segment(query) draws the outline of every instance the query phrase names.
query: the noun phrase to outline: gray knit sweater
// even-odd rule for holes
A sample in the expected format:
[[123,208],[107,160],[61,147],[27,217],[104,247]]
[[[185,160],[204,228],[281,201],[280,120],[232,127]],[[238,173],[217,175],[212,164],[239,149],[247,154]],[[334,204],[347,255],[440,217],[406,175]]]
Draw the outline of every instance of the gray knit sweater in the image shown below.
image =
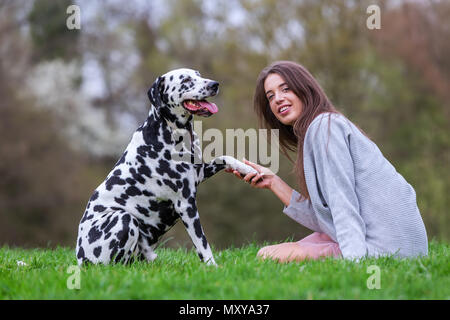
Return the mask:
[[357,259],[366,256],[377,256],[391,254],[397,257],[411,257],[428,254],[428,247],[426,231],[416,201],[415,191],[382,154],[377,146],[343,115],[326,113],[318,116],[310,125],[307,131],[304,144],[304,169],[306,182],[311,200],[298,201],[300,194],[294,190],[289,206],[285,206],[283,212],[299,223],[312,230],[325,233],[338,243],[344,258]]

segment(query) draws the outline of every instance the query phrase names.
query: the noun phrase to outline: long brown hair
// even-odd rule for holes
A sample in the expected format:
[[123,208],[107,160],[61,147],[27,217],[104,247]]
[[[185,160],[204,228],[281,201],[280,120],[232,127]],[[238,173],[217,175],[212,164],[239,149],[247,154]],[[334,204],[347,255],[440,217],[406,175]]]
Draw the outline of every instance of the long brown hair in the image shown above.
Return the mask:
[[[254,97],[254,107],[259,119],[260,125],[267,129],[279,129],[279,140],[282,153],[287,156],[290,161],[294,163],[288,154],[288,150],[293,151],[297,150],[297,156],[294,169],[301,195],[303,200],[310,198],[305,179],[303,159],[303,146],[306,132],[311,122],[319,115],[326,112],[335,113],[339,113],[330,101],[319,84],[307,69],[301,65],[291,61],[277,61],[262,70],[258,77]],[[303,105],[303,109],[299,117],[292,126],[285,125],[278,120],[272,112],[267,98],[265,92],[264,83],[268,75],[274,73],[280,75],[285,81],[290,89],[299,97]]]

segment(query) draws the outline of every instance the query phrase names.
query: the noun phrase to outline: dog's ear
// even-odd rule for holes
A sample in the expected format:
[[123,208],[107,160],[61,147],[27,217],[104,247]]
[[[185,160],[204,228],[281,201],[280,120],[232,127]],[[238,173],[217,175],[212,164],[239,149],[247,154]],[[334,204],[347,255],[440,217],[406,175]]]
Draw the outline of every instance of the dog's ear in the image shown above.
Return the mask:
[[158,109],[161,105],[163,96],[164,84],[164,77],[160,76],[156,80],[148,91],[148,95],[149,99],[153,106],[158,107]]

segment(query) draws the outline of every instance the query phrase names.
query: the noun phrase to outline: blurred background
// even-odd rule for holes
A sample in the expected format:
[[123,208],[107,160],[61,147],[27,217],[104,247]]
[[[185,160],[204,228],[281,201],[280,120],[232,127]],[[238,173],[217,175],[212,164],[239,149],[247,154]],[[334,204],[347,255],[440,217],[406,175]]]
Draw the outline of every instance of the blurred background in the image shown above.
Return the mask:
[[[203,120],[203,131],[216,127],[224,133],[226,128],[259,128],[252,103],[256,78],[263,67],[276,60],[293,60],[306,66],[318,80],[335,106],[367,133],[387,158],[415,189],[429,239],[449,240],[450,131],[450,0],[401,1],[313,0],[154,0],[150,1],[0,0],[0,245],[35,247],[75,246],[78,224],[91,193],[104,179],[124,150],[136,128],[144,121],[150,107],[146,92],[157,76],[173,68],[190,67],[221,83],[221,92],[214,100],[221,110],[214,116]],[[253,189],[229,174],[220,173],[199,186],[197,199],[202,223],[208,239],[214,248],[236,247],[254,241],[258,243],[299,239],[312,232],[282,214],[283,205],[270,191]],[[169,247],[192,246],[183,226],[180,222],[164,238],[163,245]],[[81,10],[81,29],[69,30],[65,24],[69,16],[65,9],[75,3]],[[381,8],[381,29],[369,30],[365,23],[371,14],[365,12],[372,3]],[[279,175],[297,189],[292,171],[293,165],[281,155]]]

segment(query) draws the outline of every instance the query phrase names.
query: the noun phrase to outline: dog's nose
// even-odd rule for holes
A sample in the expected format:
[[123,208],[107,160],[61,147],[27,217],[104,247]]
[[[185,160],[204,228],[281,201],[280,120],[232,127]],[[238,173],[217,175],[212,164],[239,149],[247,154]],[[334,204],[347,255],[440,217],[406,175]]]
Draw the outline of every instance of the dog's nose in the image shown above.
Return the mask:
[[211,81],[208,85],[208,87],[207,85],[208,90],[215,92],[217,92],[219,85],[219,83],[215,81]]

